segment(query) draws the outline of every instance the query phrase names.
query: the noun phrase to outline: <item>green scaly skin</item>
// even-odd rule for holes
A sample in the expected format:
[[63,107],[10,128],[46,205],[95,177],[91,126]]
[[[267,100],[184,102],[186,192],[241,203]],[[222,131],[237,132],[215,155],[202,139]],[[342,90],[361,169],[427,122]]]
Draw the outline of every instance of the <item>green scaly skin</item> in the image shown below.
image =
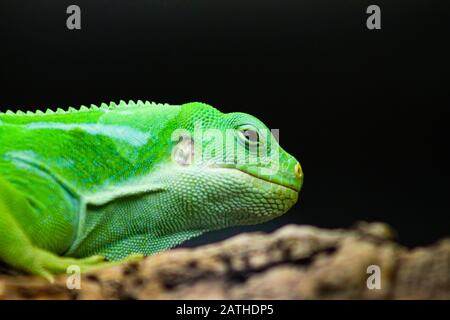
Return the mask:
[[[190,103],[178,106],[130,101],[86,108],[29,113],[0,113],[0,260],[15,268],[52,279],[52,274],[65,272],[69,265],[78,265],[83,272],[103,267],[126,260],[132,260],[170,248],[204,232],[231,226],[261,223],[280,216],[296,203],[304,178],[297,160],[282,149],[264,124],[253,116],[242,113],[223,113],[204,103]],[[216,140],[213,135],[195,136],[200,122],[202,130],[214,129],[234,144],[233,154],[226,150],[224,141]],[[241,161],[252,157],[256,162]],[[271,152],[259,152],[267,147]],[[267,168],[277,168],[269,173]]]

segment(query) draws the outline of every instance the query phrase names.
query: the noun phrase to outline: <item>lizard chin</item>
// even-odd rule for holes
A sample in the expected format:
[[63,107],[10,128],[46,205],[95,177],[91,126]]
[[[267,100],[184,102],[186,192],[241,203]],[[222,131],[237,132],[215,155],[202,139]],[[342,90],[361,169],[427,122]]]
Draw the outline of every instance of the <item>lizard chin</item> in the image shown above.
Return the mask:
[[[238,198],[242,197],[244,199],[253,194],[255,199],[254,208],[265,207],[272,213],[268,214],[266,211],[263,215],[272,216],[270,219],[283,214],[293,206],[297,202],[299,194],[300,188],[296,188],[282,183],[276,180],[268,180],[268,179],[237,168],[221,167],[216,169],[222,174],[225,172],[236,184],[242,186],[242,195],[237,195]],[[258,215],[258,210],[253,210],[254,213]]]

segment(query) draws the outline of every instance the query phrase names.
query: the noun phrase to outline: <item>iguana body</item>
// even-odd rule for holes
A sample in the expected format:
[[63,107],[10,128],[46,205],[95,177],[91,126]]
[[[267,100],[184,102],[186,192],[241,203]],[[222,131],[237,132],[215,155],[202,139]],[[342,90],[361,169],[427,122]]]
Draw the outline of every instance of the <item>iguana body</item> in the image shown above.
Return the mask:
[[[267,129],[257,118],[241,113],[224,114],[206,104],[196,103],[174,106],[130,101],[96,107],[31,113],[0,113],[0,260],[19,269],[49,277],[51,273],[63,272],[70,264],[78,264],[85,270],[103,265],[102,256],[114,261],[136,254],[148,255],[174,246],[203,232],[235,225],[252,224],[266,221],[284,213],[296,202],[303,178],[300,166],[294,158],[282,150],[271,134],[263,134]],[[214,133],[229,134],[228,138],[220,141],[207,134],[199,139],[196,135],[199,123],[202,129],[215,129]],[[232,156],[225,143],[234,142]],[[262,173],[276,164],[276,171]],[[264,147],[270,147],[271,152],[260,152]],[[257,162],[241,161],[253,157]]]

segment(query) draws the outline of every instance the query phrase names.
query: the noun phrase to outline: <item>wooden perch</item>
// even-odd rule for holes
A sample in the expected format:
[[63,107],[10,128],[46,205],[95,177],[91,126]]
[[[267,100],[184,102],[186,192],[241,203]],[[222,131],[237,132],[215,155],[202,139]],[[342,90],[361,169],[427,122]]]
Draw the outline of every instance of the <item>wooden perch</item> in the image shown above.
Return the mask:
[[450,299],[450,239],[446,239],[426,248],[406,249],[393,241],[393,232],[387,225],[379,223],[360,223],[352,230],[326,230],[308,226],[286,226],[271,234],[257,233],[242,234],[222,242],[191,249],[174,249],[147,258],[140,263],[130,264],[94,272],[81,277],[81,289],[67,289],[67,276],[60,276],[53,285],[37,277],[18,275],[0,275],[0,299],[7,299]]

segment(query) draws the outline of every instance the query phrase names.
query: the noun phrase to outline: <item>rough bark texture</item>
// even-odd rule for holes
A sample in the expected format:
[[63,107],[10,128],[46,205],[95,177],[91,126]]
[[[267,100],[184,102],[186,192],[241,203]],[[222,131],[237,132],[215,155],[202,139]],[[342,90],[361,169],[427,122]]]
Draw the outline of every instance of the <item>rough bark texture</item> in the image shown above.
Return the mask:
[[[83,276],[81,280],[81,289],[68,289],[66,285],[67,278],[61,275],[53,285],[36,277],[17,275],[0,275],[0,298],[5,299],[450,299],[450,238],[425,248],[407,249],[393,242],[393,232],[387,225],[378,223],[361,223],[351,230],[325,230],[307,226],[286,226],[271,234],[255,233],[243,234],[219,243],[191,249],[176,249],[149,257],[140,263],[131,264],[94,272]],[[372,265],[379,265],[381,273],[381,289],[368,289],[367,280],[370,276],[366,269]]]

